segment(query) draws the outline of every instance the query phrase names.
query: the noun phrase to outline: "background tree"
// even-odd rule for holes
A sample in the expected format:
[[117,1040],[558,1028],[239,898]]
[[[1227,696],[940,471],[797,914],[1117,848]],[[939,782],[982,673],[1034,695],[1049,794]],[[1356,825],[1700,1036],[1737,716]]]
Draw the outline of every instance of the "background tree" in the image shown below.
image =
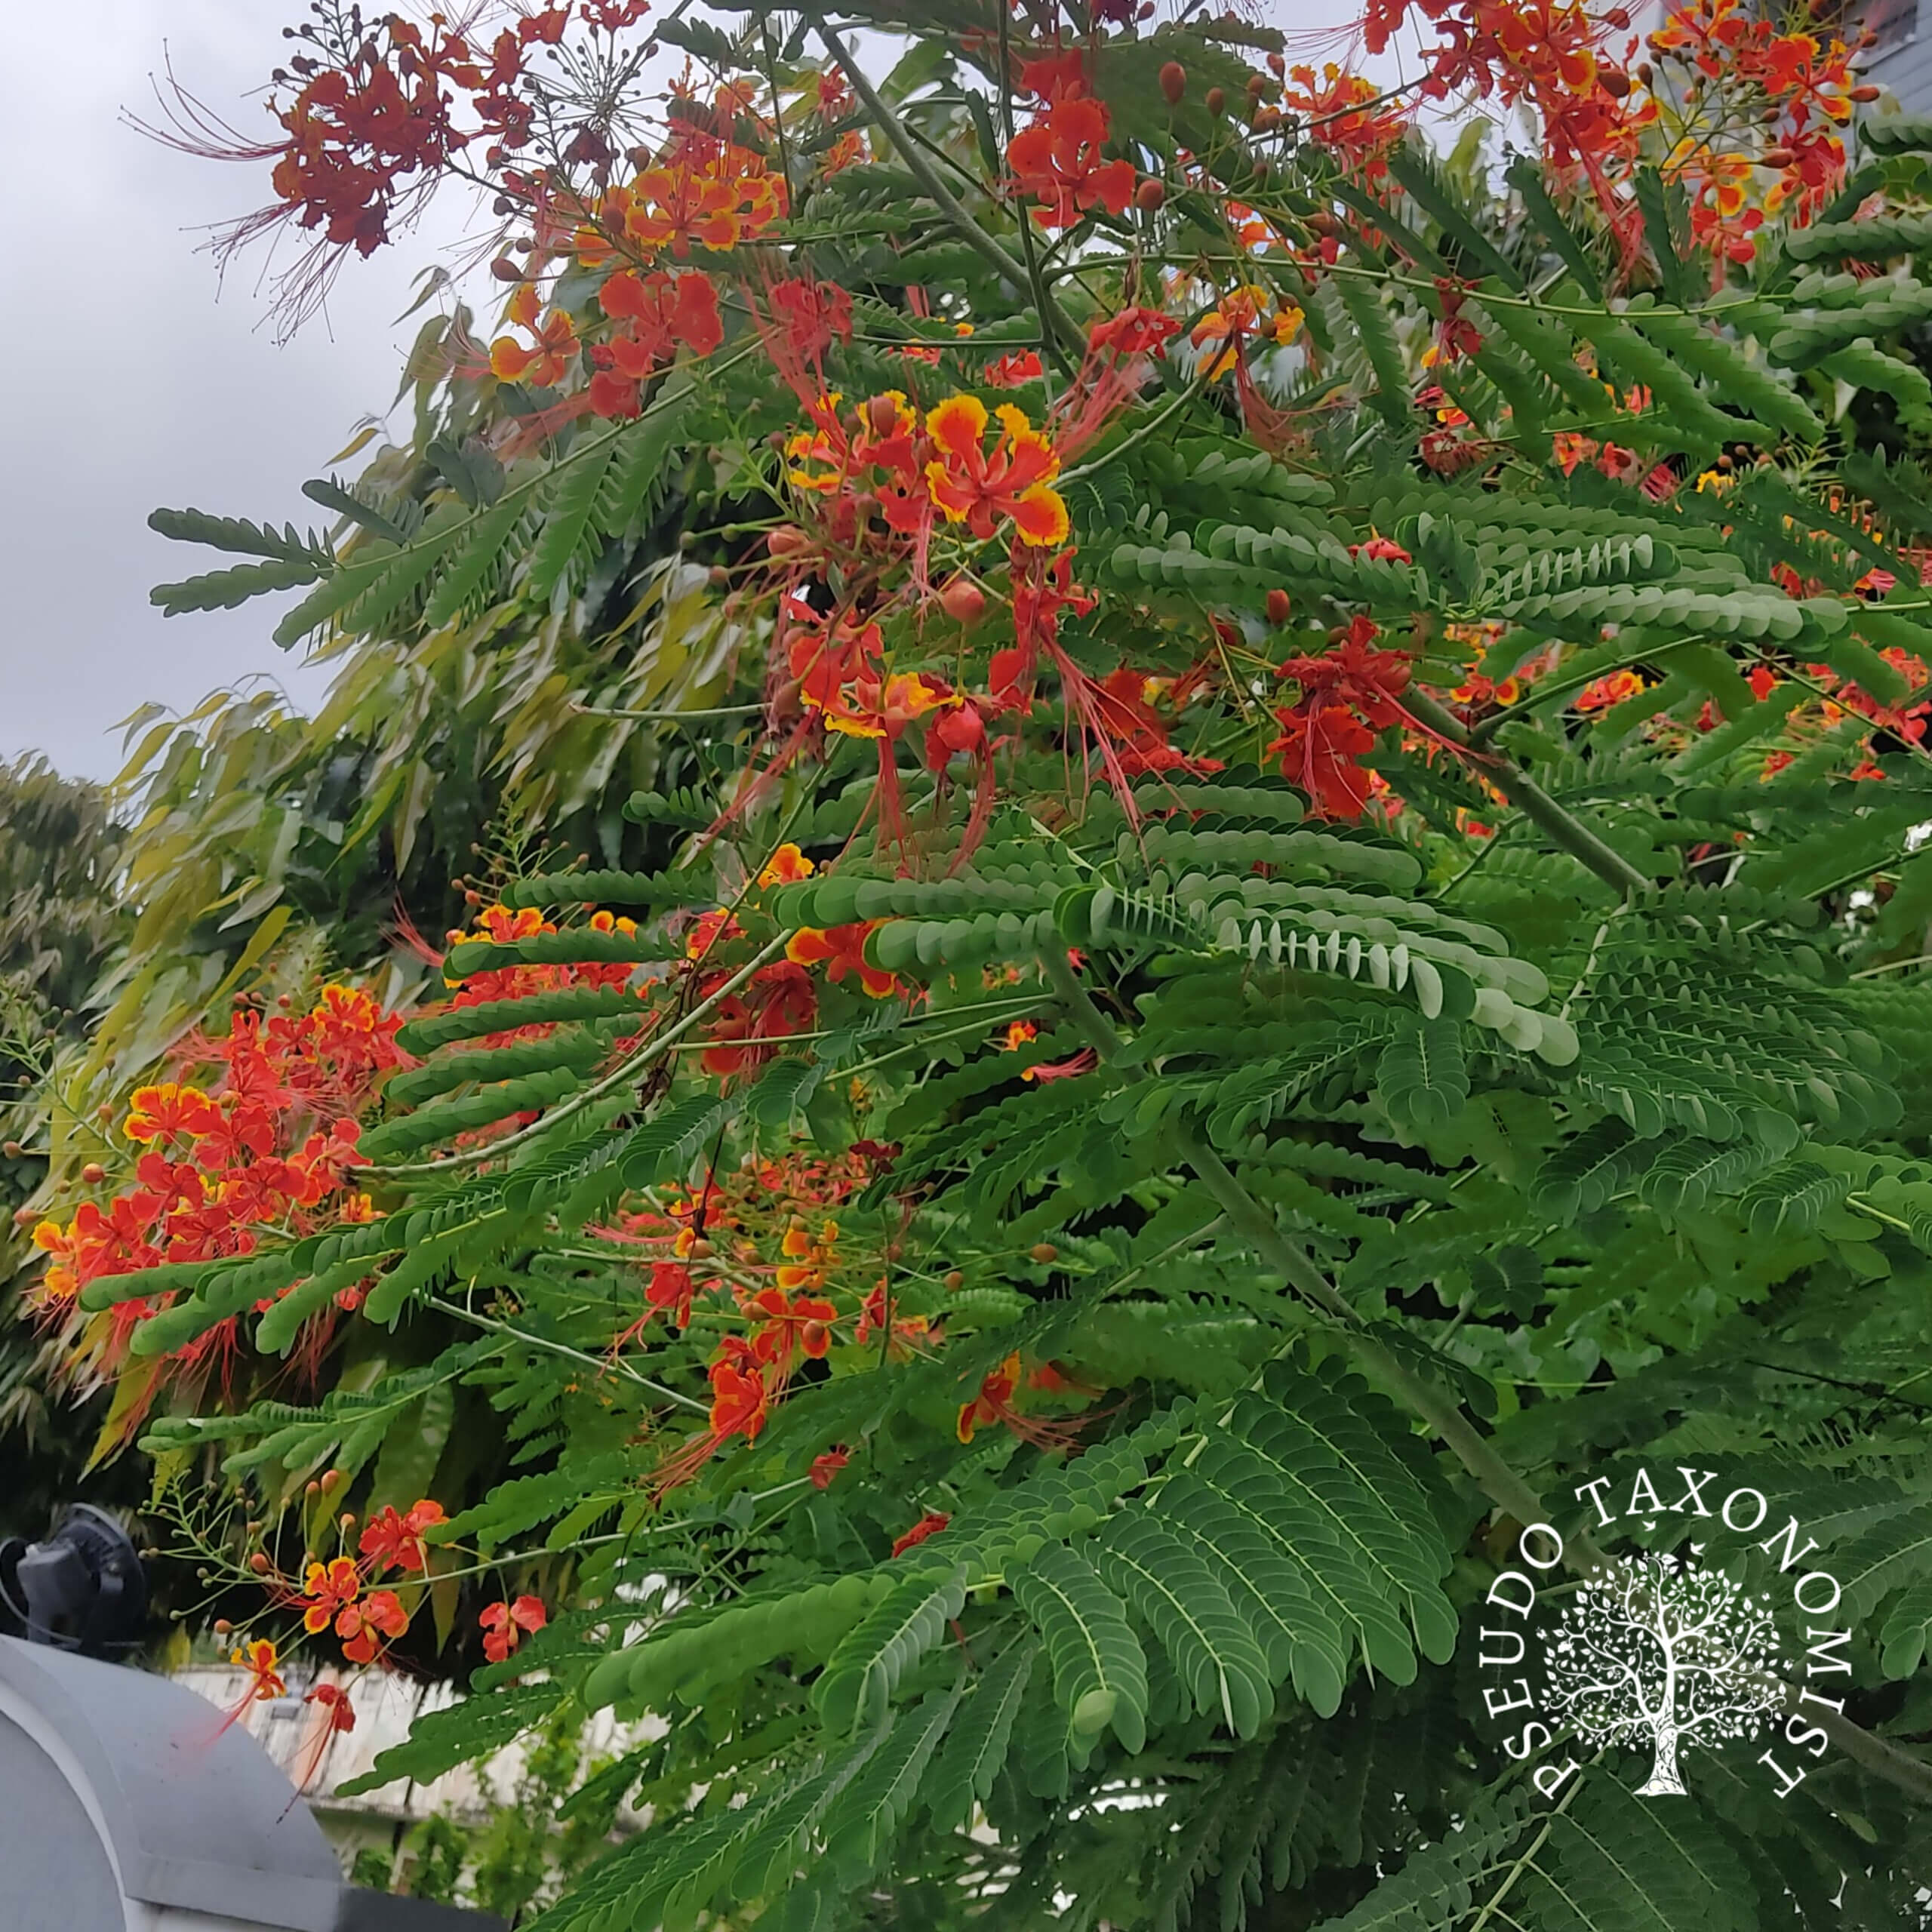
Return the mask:
[[[61,779],[42,761],[29,756],[0,770],[0,1201],[11,1217],[21,1215],[47,1174],[44,1097],[54,1083],[71,1077],[91,1022],[86,1008],[94,986],[128,928],[119,870],[122,835],[100,787]],[[39,1256],[17,1239],[7,1247],[0,1288],[0,1429],[11,1477],[0,1503],[0,1536],[42,1534],[61,1503],[82,1497],[125,1501],[139,1493],[138,1481],[106,1475],[82,1484],[90,1415],[97,1420],[107,1398],[97,1387],[76,1403],[57,1372],[57,1355],[22,1303],[21,1291],[38,1276]]]

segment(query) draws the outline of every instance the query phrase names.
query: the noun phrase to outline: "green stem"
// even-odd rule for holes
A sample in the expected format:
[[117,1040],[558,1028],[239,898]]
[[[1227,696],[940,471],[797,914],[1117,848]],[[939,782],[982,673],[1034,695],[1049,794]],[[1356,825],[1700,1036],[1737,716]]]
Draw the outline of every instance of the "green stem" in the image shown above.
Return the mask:
[[[1036,311],[1046,336],[1048,351],[1064,377],[1070,381],[1074,370],[1057,333],[1048,321],[1050,297],[1042,275],[1030,211],[1023,205],[1017,211],[1022,254]],[[1000,66],[1000,103],[1004,134],[1009,150],[1015,137],[1011,85],[1011,64],[1010,45],[1011,8],[1003,4],[998,9],[998,57]]]
[[[1026,286],[1030,281],[1024,265],[1014,258],[946,185],[854,59],[839,35],[818,13],[808,8],[804,12],[827,51],[838,63],[871,115],[927,194],[961,238],[1015,286]],[[1084,346],[1079,331],[1041,288],[1043,327],[1076,352]]]
[[560,1355],[602,1374],[616,1372],[663,1398],[702,1413],[707,1413],[706,1404],[640,1374],[619,1358],[605,1361],[566,1344],[519,1329],[511,1323],[480,1314],[440,1297],[431,1296],[426,1304],[450,1316],[491,1331],[501,1333],[533,1347]]
[[758,955],[668,1029],[620,1062],[608,1074],[564,1100],[534,1122],[503,1139],[426,1163],[391,1166],[372,1165],[358,1170],[362,1174],[389,1180],[415,1180],[484,1163],[528,1142],[622,1086],[634,1082],[639,1071],[662,1057],[675,1042],[691,1030],[784,949],[788,936],[782,934],[768,943]]
[[1416,720],[1454,747],[1469,754],[1479,768],[1515,807],[1592,872],[1626,896],[1649,888],[1651,881],[1506,758],[1478,749],[1460,720],[1435,700],[1412,686],[1403,695],[1402,703]]
[[[1543,1506],[1534,1489],[1489,1446],[1447,1393],[1414,1374],[1370,1333],[1361,1316],[1331,1284],[1307,1251],[1281,1231],[1273,1217],[1190,1128],[1178,1135],[1177,1149],[1235,1228],[1242,1231],[1302,1297],[1338,1324],[1350,1349],[1421,1417],[1497,1505],[1525,1524],[1544,1520]],[[1041,955],[1049,981],[1069,1017],[1105,1062],[1120,1051],[1120,1037],[1078,980],[1061,949],[1048,948]]]

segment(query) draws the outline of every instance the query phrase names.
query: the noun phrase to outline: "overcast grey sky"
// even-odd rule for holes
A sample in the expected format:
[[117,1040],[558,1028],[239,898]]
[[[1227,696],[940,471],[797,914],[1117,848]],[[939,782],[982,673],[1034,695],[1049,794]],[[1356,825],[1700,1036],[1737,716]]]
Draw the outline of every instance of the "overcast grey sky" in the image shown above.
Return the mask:
[[[222,286],[199,230],[267,202],[266,169],[177,155],[121,123],[122,110],[154,113],[150,78],[169,58],[180,82],[246,134],[270,127],[255,91],[286,51],[279,29],[301,13],[301,0],[92,0],[87,6],[9,7],[0,94],[0,253],[16,264],[14,297],[0,307],[0,364],[8,373],[6,462],[0,472],[0,573],[9,608],[0,659],[0,758],[38,749],[71,775],[110,777],[122,761],[119,721],[150,700],[186,712],[214,690],[264,675],[280,681],[302,709],[317,703],[327,679],[268,640],[284,597],[221,612],[163,619],[147,601],[151,586],[220,564],[212,552],[162,540],[145,527],[149,511],[161,505],[306,525],[322,517],[299,493],[303,479],[323,472],[361,418],[389,408],[405,346],[420,320],[398,321],[411,300],[411,278],[459,238],[471,208],[449,195],[432,211],[433,228],[343,269],[325,315],[278,346],[258,283],[260,253],[243,259]],[[1267,16],[1309,36],[1353,16],[1355,0],[1271,0]]]
[[[177,155],[118,123],[122,107],[151,114],[150,75],[168,54],[181,81],[246,132],[268,124],[257,101],[244,98],[285,54],[279,26],[300,13],[300,0],[93,0],[87,7],[8,8],[6,58],[0,62],[0,127],[6,165],[0,192],[0,254],[14,263],[12,296],[0,309],[0,365],[8,371],[7,459],[0,475],[0,571],[8,607],[0,657],[0,756],[38,748],[74,775],[110,777],[121,763],[118,721],[150,698],[186,711],[211,691],[254,674],[279,678],[305,708],[315,703],[325,680],[268,641],[278,598],[232,611],[164,619],[147,602],[151,585],[208,568],[213,553],[165,541],[144,526],[158,504],[306,524],[324,517],[299,494],[303,478],[324,472],[359,418],[389,407],[405,346],[420,319],[396,324],[436,237],[352,263],[338,281],[329,309],[286,346],[275,343],[251,257],[220,285],[196,229],[268,201],[265,170]],[[435,213],[454,230],[467,211],[453,200]]]

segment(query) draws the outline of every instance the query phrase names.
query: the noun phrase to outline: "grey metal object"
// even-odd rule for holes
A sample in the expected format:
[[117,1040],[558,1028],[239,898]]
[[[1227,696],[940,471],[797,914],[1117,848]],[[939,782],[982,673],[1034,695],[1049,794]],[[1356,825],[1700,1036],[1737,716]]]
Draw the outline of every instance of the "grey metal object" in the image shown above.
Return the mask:
[[345,1887],[334,1855],[309,1807],[257,1741],[193,1692],[161,1676],[0,1637],[0,1924],[6,1932],[503,1932],[495,1918]]

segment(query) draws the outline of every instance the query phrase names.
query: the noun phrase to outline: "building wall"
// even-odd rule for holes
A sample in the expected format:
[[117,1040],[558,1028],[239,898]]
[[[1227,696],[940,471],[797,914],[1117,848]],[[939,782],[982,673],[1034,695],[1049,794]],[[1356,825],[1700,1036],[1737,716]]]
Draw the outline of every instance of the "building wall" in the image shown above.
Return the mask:
[[[417,1683],[394,1672],[373,1669],[356,1673],[324,1673],[348,1692],[357,1720],[352,1730],[330,1732],[324,1708],[303,1700],[310,1683],[292,1680],[290,1697],[242,1704],[239,1721],[302,1791],[346,1872],[362,1848],[390,1849],[401,1829],[438,1813],[466,1826],[483,1823],[494,1808],[510,1801],[522,1777],[526,1753],[515,1743],[479,1764],[460,1766],[433,1781],[396,1780],[356,1798],[338,1796],[338,1788],[371,1768],[379,1753],[401,1742],[418,1715],[454,1703],[457,1694],[450,1684]],[[586,1727],[582,1744],[586,1762],[618,1756],[663,1732],[657,1721],[620,1726],[608,1709],[597,1713]],[[235,1709],[249,1691],[248,1672],[223,1666],[193,1666],[177,1672],[176,1680],[224,1712]],[[646,1819],[628,1812],[620,1815],[620,1830],[641,1829]]]
[[1894,94],[1903,111],[1911,113],[1932,112],[1932,34],[1922,31],[1919,15],[1921,0],[1877,0],[1865,11],[1866,23],[1879,35],[1879,45],[1863,64],[1864,77]]

